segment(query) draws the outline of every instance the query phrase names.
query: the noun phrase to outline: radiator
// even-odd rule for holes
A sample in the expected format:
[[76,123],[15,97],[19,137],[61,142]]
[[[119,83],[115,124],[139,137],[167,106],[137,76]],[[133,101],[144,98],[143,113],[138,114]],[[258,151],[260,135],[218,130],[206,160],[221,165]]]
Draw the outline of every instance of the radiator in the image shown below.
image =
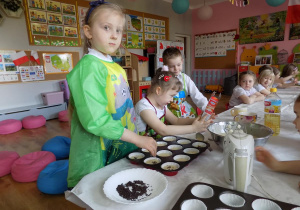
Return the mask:
[[204,91],[206,85],[222,85],[223,87],[225,77],[229,77],[237,73],[237,70],[235,69],[210,69],[208,70],[202,69],[200,70],[193,70],[192,73],[192,80],[193,80],[200,91]]

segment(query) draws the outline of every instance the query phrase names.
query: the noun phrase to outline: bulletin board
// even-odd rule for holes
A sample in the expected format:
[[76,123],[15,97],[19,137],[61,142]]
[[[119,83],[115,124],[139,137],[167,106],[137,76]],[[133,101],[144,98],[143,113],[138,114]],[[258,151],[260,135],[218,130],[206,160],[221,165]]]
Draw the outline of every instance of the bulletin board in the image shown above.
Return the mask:
[[75,47],[81,46],[81,42],[79,24],[79,19],[77,7],[77,1],[71,0],[24,0],[25,17],[29,42],[30,45],[48,46]]
[[[48,54],[46,55],[53,54],[64,54],[62,53],[72,54],[72,64],[74,68],[77,63],[78,63],[79,59],[79,52],[65,52],[61,51],[57,52],[51,51],[37,51],[40,62],[40,65],[38,66],[43,66],[44,75],[45,79],[43,80],[39,80],[38,82],[40,82],[52,80],[61,80],[66,79],[66,75],[70,72],[60,73],[45,73],[45,67],[44,63],[43,54]],[[23,83],[20,76],[20,73],[17,73],[18,80],[16,81],[10,81],[0,82],[0,84],[19,83]],[[24,63],[19,67],[26,66],[34,66],[38,65],[37,63],[30,61]],[[29,50],[23,50],[29,59],[31,55],[31,51]],[[23,51],[21,50],[14,50],[17,52]],[[38,81],[31,81],[33,82],[37,82]]]
[[[136,49],[144,49],[150,47],[156,47],[157,40],[169,40],[169,18],[148,13],[140,12],[132,10],[125,10],[126,18],[126,33],[123,38],[122,42],[127,44],[123,45],[127,48]],[[138,41],[135,42],[138,44],[133,44],[133,36],[138,37]],[[139,23],[138,26],[131,23],[135,22],[134,21]]]
[[[226,43],[226,39],[222,40],[223,39],[216,39],[214,40],[210,37],[226,36],[226,34],[228,34],[233,37],[232,40],[233,40],[235,34],[236,34],[236,30],[231,30],[227,31],[224,31],[205,34],[199,34],[195,35],[195,69],[231,69],[235,68],[236,60],[236,52],[237,46],[234,41],[233,42],[229,40],[228,41],[228,46]],[[207,52],[207,56],[199,56],[199,37],[203,37],[207,36],[210,41],[215,43],[207,43],[208,45],[209,51]],[[224,49],[220,50],[220,48],[225,48],[225,52]],[[212,49],[210,48],[214,48],[217,50]],[[220,44],[217,43],[220,42]],[[234,47],[233,45],[234,42]]]

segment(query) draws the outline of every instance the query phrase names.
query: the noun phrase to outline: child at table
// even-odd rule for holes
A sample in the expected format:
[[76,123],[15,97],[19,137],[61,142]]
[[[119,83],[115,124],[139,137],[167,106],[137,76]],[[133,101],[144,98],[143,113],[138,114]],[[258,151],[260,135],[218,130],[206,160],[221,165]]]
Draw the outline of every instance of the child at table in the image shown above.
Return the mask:
[[[275,171],[280,172],[300,175],[300,160],[286,161],[278,161],[269,151],[262,147],[257,147],[255,148],[256,154],[256,159],[260,162],[264,163],[266,166]],[[296,119],[292,122],[294,123],[297,130],[300,131],[300,95],[299,95],[295,102],[294,107],[294,111],[296,115]]]
[[198,89],[195,84],[189,76],[182,72],[183,58],[180,50],[174,47],[171,47],[164,50],[163,55],[163,63],[168,66],[170,72],[173,72],[182,84],[183,86],[183,90],[180,90],[177,95],[174,96],[173,102],[170,103],[168,107],[176,117],[191,117],[193,118],[197,116],[196,112],[192,106],[186,101],[186,97],[189,95],[196,106],[202,111],[204,111],[208,103],[207,99]]
[[293,64],[286,64],[282,70],[281,77],[281,79],[283,83],[283,87],[288,87],[293,86],[298,84],[298,81],[297,76],[299,72],[297,66]]
[[246,104],[251,104],[257,101],[262,101],[266,97],[262,94],[256,91],[256,90],[253,86],[256,80],[256,75],[251,71],[246,71],[239,74],[239,84],[233,89],[233,93],[229,101],[229,108],[231,108],[235,106],[243,103]]
[[277,88],[282,88],[282,84],[283,84],[282,80],[280,78],[280,70],[277,68],[272,66],[272,69],[275,76],[274,82],[272,86],[272,87]]
[[[214,118],[214,115],[211,116],[209,120],[205,121],[206,115],[201,118],[200,116],[197,118],[178,118],[167,108],[167,104],[173,101],[173,97],[182,89],[182,83],[176,78],[174,73],[168,71],[166,66],[163,67],[165,68],[161,68],[156,71],[156,75],[152,79],[151,86],[148,90],[147,97],[143,98],[136,104],[135,109],[137,116],[137,122],[136,124],[140,135],[146,135],[158,138],[161,136],[172,135],[185,134],[190,133],[201,132],[205,131],[208,125],[212,123],[212,119]],[[170,125],[166,125],[167,121]]]
[[255,89],[262,94],[265,95],[265,96],[270,94],[270,89],[272,86],[274,82],[275,76],[273,72],[273,70],[266,69],[260,72],[257,82],[254,86]]
[[157,147],[156,141],[152,138],[136,134],[135,119],[135,114],[132,100],[130,94],[126,73],[117,63],[114,63],[110,55],[118,49],[120,45],[125,24],[125,16],[122,10],[118,5],[110,3],[104,3],[101,1],[90,2],[90,8],[86,14],[85,23],[83,27],[85,38],[85,54],[88,48],[88,54],[84,55],[72,71],[67,75],[67,79],[71,94],[70,100],[71,124],[71,141],[69,161],[68,182],[68,187],[72,188],[79,182],[81,178],[90,173],[122,158],[138,147],[145,148],[150,151],[151,154],[155,156]]

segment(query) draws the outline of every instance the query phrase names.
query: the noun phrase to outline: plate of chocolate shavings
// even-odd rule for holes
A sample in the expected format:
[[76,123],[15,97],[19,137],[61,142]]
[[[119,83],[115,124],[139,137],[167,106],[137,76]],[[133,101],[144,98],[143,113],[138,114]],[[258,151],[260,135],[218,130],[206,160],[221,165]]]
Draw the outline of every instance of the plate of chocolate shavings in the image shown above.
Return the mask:
[[168,183],[166,177],[162,174],[154,170],[142,168],[135,168],[133,169],[128,169],[117,173],[108,178],[104,184],[103,189],[106,196],[110,199],[116,202],[124,204],[136,204],[147,201],[159,196],[166,190]]

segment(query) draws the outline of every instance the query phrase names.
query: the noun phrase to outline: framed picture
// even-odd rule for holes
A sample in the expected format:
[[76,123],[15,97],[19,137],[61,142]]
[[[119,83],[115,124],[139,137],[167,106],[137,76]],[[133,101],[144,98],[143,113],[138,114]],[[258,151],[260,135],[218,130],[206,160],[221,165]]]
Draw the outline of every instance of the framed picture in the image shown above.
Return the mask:
[[272,64],[272,55],[257,55],[255,59],[255,66],[270,65]]
[[295,53],[294,56],[293,62],[299,64],[300,64],[300,53]]
[[43,53],[43,58],[45,74],[53,74],[66,73],[70,72],[73,68],[73,58],[71,53]]

